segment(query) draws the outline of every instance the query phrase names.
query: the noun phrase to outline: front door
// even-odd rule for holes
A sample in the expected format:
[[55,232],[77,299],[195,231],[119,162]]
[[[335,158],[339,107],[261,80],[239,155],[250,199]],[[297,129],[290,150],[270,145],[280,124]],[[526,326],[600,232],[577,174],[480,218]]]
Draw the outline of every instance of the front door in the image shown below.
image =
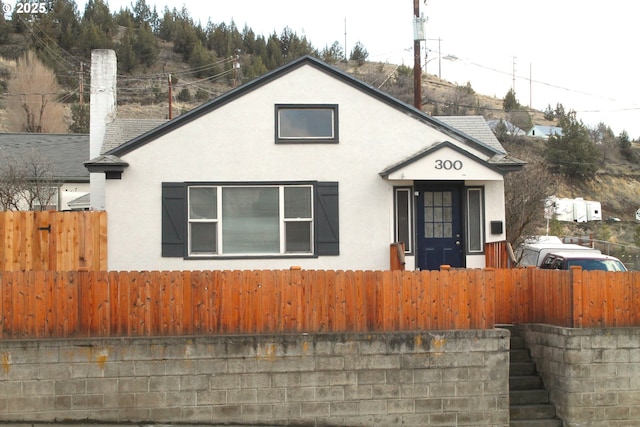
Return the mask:
[[448,265],[452,267],[464,267],[462,212],[461,197],[463,186],[454,184],[445,184],[441,185],[429,185],[416,187],[418,194],[416,219],[417,223],[417,246],[418,268],[422,270],[437,270],[442,265]]

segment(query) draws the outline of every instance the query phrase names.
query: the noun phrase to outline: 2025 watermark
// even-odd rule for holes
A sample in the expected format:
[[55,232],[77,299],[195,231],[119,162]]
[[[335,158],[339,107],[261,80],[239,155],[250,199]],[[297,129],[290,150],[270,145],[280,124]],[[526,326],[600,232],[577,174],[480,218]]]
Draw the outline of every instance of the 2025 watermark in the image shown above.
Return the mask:
[[[38,2],[20,1],[15,4],[15,13],[22,14],[27,14],[31,15],[40,14],[44,14],[49,11],[48,6],[46,2]],[[14,8],[11,4],[5,3],[2,5],[2,9],[5,14],[11,13]]]

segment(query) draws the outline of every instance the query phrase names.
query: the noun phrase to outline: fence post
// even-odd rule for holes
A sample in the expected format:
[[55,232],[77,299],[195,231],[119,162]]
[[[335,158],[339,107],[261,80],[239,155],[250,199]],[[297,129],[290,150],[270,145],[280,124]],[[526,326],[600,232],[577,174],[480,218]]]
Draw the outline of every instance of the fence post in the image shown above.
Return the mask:
[[572,266],[570,269],[570,290],[571,314],[570,318],[572,323],[569,327],[574,328],[582,328],[584,315],[583,308],[583,296],[582,275],[583,271],[580,266]]
[[403,242],[397,242],[390,245],[390,268],[392,271],[397,270],[405,270],[405,246]]

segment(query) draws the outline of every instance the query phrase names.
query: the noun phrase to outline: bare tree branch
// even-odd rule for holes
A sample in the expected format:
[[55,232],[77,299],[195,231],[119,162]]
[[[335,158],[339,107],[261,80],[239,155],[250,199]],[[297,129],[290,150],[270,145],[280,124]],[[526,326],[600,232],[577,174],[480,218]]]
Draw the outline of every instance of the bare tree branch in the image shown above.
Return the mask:
[[9,102],[7,102],[8,126],[11,131],[18,132],[49,133],[65,133],[69,130],[65,120],[63,105],[57,101],[61,89],[57,82],[54,72],[48,68],[39,60],[34,52],[30,51],[17,61],[6,91],[9,96]]

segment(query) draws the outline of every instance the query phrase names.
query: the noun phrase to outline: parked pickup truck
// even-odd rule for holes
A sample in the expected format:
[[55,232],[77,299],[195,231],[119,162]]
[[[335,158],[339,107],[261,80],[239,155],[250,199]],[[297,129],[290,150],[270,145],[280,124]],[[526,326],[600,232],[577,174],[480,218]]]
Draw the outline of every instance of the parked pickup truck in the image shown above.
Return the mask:
[[564,244],[558,237],[552,236],[539,236],[537,239],[526,242],[518,248],[515,254],[518,265],[522,267],[532,266],[536,266],[540,267],[542,262],[546,255],[552,252],[563,251],[563,252],[574,251],[578,251],[582,253],[602,254],[599,250],[576,244]]
[[541,269],[553,269],[566,270],[573,266],[580,266],[584,270],[622,271],[627,271],[627,269],[621,261],[615,257],[602,254],[582,251],[559,251],[547,253],[543,259],[540,266]]

